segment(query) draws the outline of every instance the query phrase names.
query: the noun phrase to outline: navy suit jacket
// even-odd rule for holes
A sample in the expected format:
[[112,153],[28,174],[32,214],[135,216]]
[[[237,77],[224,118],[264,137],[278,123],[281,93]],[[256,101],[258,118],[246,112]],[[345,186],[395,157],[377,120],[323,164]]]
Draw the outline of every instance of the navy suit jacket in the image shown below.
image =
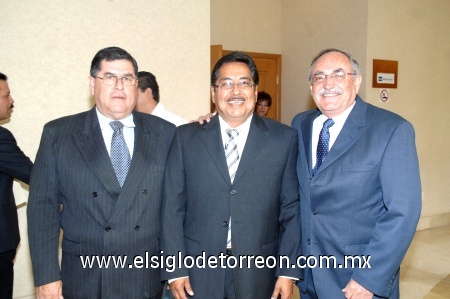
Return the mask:
[[[305,255],[312,255],[318,258],[321,255],[334,256],[342,268],[313,268],[312,272],[318,298],[344,298],[342,290],[352,278],[367,289],[379,296],[398,298],[398,283],[399,267],[412,240],[421,211],[421,188],[414,130],[411,124],[399,116],[395,114],[366,103],[357,97],[356,102],[332,148],[315,176],[311,176],[311,148],[316,145],[311,144],[312,126],[314,119],[321,114],[317,109],[301,113],[293,119],[292,126],[297,129],[299,136],[299,155],[297,169],[300,185],[300,196],[303,239],[302,246]],[[364,268],[344,268],[344,255],[370,255],[370,268],[363,262]],[[305,280],[299,284],[301,290],[305,291],[308,278],[307,274]]]
[[[204,252],[206,256],[218,256],[226,250],[228,222],[231,215],[232,225],[232,244],[234,256],[259,255],[263,257],[283,255],[289,257],[292,264],[300,253],[300,235],[298,185],[295,168],[297,156],[298,141],[296,131],[273,120],[260,118],[254,114],[249,132],[234,181],[231,183],[225,157],[218,116],[213,117],[210,122],[202,125],[194,123],[178,127],[167,159],[162,208],[162,249],[166,255],[199,256]],[[273,291],[277,275],[281,275],[300,278],[301,274],[299,269],[273,268],[266,267],[259,269],[255,267],[254,260],[250,260],[251,267],[234,268],[234,278],[237,298],[269,298]],[[162,272],[162,278],[166,280],[179,277],[188,276],[196,298],[222,299],[224,294],[225,268],[221,268],[219,261],[216,267],[177,267]]]
[[[172,124],[154,116],[133,111],[135,126],[135,142],[133,155],[128,175],[121,190],[106,148],[95,109],[89,111],[53,121],[45,125],[30,184],[30,194],[28,210],[28,222],[30,249],[36,286],[62,279],[64,298],[146,298],[154,296],[162,289],[160,270],[146,267],[140,269],[135,267],[132,260],[136,256],[159,255],[160,221],[160,209],[165,161],[175,128]],[[128,256],[124,266],[114,267],[110,259],[110,266],[101,268],[95,262],[92,268],[82,266],[80,256],[97,257]],[[61,272],[58,260],[58,249],[60,226],[63,231]]]
[[28,184],[30,179],[31,171],[33,165],[31,161],[19,148],[14,137],[10,131],[0,126],[0,241],[0,253],[16,249],[20,240],[17,211],[13,190],[13,183],[14,179],[18,179]]

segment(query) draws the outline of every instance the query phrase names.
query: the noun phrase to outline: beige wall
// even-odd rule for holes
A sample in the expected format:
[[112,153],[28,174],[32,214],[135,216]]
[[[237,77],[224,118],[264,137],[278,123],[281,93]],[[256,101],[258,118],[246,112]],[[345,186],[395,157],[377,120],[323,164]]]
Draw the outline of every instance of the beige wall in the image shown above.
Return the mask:
[[[91,61],[96,52],[102,48],[115,45],[126,49],[137,59],[140,70],[147,70],[155,73],[160,86],[161,100],[166,107],[187,119],[193,119],[209,110],[209,80],[210,8],[209,1],[199,0],[188,1],[144,0],[125,1],[109,0],[95,0],[59,1],[45,0],[2,1],[0,24],[0,70],[9,76],[9,83],[16,105],[12,120],[4,125],[12,131],[24,152],[34,160],[43,126],[49,120],[87,110],[92,107],[87,81]],[[32,279],[26,232],[26,208],[20,208],[19,212],[22,240],[16,259],[16,272],[14,294],[15,298],[33,294]],[[27,191],[17,184],[14,188],[18,203],[27,201]]]
[[367,54],[366,61],[368,74],[372,73],[372,59],[398,60],[399,64],[398,89],[390,89],[390,99],[388,103],[380,103],[379,98],[379,89],[371,88],[371,76],[366,76],[367,96],[368,101],[376,105],[398,113],[413,123],[416,131],[416,143],[418,147],[423,193],[423,208],[419,229],[432,227],[450,223],[450,186],[448,182],[450,177],[450,156],[448,152],[450,141],[448,134],[450,130],[450,118],[446,115],[450,108],[450,103],[447,90],[449,86],[448,70],[450,65],[450,2],[446,0],[437,0],[430,2],[415,0],[398,2],[385,0],[370,0],[369,7],[367,37]]
[[[414,125],[420,162],[423,194],[423,208],[418,230],[450,223],[450,186],[447,182],[450,175],[450,157],[447,153],[450,138],[446,135],[450,128],[450,119],[444,114],[450,109],[450,102],[447,95],[448,79],[446,75],[450,64],[450,22],[448,16],[450,9],[450,2],[445,0],[436,0],[431,3],[418,0],[395,2],[384,0],[345,0],[339,1],[317,0],[312,2],[304,0],[292,1],[288,0],[272,1],[258,5],[249,1],[258,8],[244,19],[234,18],[231,25],[224,21],[235,12],[234,5],[224,5],[220,0],[211,0],[211,9],[220,7],[220,11],[211,11],[211,41],[215,44],[223,44],[225,49],[236,49],[248,51],[276,53],[282,55],[282,122],[289,124],[295,114],[314,107],[306,78],[311,59],[321,50],[330,47],[335,47],[352,53],[359,62],[365,79],[359,93],[367,102],[402,115]],[[372,88],[372,59],[398,60],[399,64],[399,80],[397,89],[390,89],[390,101],[383,104],[379,99],[380,88]],[[274,11],[269,27],[264,27],[268,21],[258,17],[264,12]],[[277,28],[277,21],[281,26],[281,34],[271,28]],[[281,52],[275,47],[268,46],[281,44]],[[270,36],[272,40],[268,42],[261,36]],[[281,15],[278,14],[277,6],[281,6]],[[255,37],[263,41],[255,43]],[[226,30],[231,27],[235,30]]]
[[223,49],[230,50],[239,50],[251,52],[257,52],[278,54],[281,53],[281,15],[282,7],[279,0],[245,0],[247,1],[235,0],[224,1],[216,0],[211,0],[211,45],[223,45]]

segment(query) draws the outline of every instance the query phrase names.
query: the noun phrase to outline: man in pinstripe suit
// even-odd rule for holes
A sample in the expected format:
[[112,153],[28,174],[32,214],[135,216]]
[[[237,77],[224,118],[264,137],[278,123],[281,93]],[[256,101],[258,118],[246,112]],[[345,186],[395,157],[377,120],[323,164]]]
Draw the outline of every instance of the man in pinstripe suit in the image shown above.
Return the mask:
[[[89,111],[55,120],[45,125],[31,180],[28,214],[29,238],[37,298],[161,298],[162,287],[159,270],[148,267],[139,268],[133,262],[134,256],[159,255],[160,218],[159,213],[166,156],[174,133],[174,126],[158,117],[133,111],[136,102],[138,66],[133,57],[123,49],[111,47],[99,51],[93,59],[89,78],[90,90],[95,99],[96,106]],[[115,165],[113,151],[116,132],[112,124],[120,121],[123,148],[131,161],[123,183]],[[98,257],[111,263],[100,267],[96,260],[91,266],[83,266],[82,257]],[[61,267],[58,262],[58,246],[60,227],[63,231]],[[112,258],[128,257],[122,265],[114,266]]]

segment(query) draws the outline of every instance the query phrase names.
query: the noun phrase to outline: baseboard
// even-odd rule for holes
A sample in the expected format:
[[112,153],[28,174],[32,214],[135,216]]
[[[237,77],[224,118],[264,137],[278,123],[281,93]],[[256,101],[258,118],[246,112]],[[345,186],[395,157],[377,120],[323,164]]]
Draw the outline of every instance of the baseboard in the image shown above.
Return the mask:
[[422,230],[449,225],[450,225],[450,213],[444,213],[446,214],[441,214],[424,217],[420,218],[416,231]]

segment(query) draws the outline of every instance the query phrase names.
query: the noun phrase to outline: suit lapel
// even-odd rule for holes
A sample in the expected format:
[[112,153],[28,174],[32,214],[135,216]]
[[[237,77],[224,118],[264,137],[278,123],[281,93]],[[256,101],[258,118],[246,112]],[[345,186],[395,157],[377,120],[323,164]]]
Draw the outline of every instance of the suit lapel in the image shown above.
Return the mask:
[[313,123],[315,119],[316,118],[320,115],[320,111],[319,110],[315,110],[315,111],[302,121],[301,126],[302,133],[304,146],[305,155],[307,163],[307,168],[308,168],[307,172],[311,175],[312,167],[313,169],[312,160],[312,147],[317,145],[312,145],[312,133]]
[[114,172],[110,158],[107,151],[101,131],[95,108],[95,107],[86,114],[84,125],[80,134],[74,134],[73,137],[78,148],[91,172],[97,177],[114,200],[118,199],[121,189]]
[[261,153],[261,149],[266,142],[268,137],[263,133],[269,130],[268,129],[264,122],[254,113],[252,120],[243,153],[242,152],[241,157],[234,181],[236,183],[249,166],[253,164],[257,156]]
[[336,140],[323,163],[319,169],[316,175],[317,175],[329,166],[345,153],[359,139],[362,135],[360,131],[361,127],[365,126],[367,104],[365,103],[357,96],[355,105],[349,115],[343,127]]
[[201,137],[204,143],[204,145],[215,164],[217,168],[229,185],[231,185],[231,182],[225,157],[225,152],[223,147],[219,120],[217,115],[212,118],[210,122],[202,126],[203,131],[201,133]]

